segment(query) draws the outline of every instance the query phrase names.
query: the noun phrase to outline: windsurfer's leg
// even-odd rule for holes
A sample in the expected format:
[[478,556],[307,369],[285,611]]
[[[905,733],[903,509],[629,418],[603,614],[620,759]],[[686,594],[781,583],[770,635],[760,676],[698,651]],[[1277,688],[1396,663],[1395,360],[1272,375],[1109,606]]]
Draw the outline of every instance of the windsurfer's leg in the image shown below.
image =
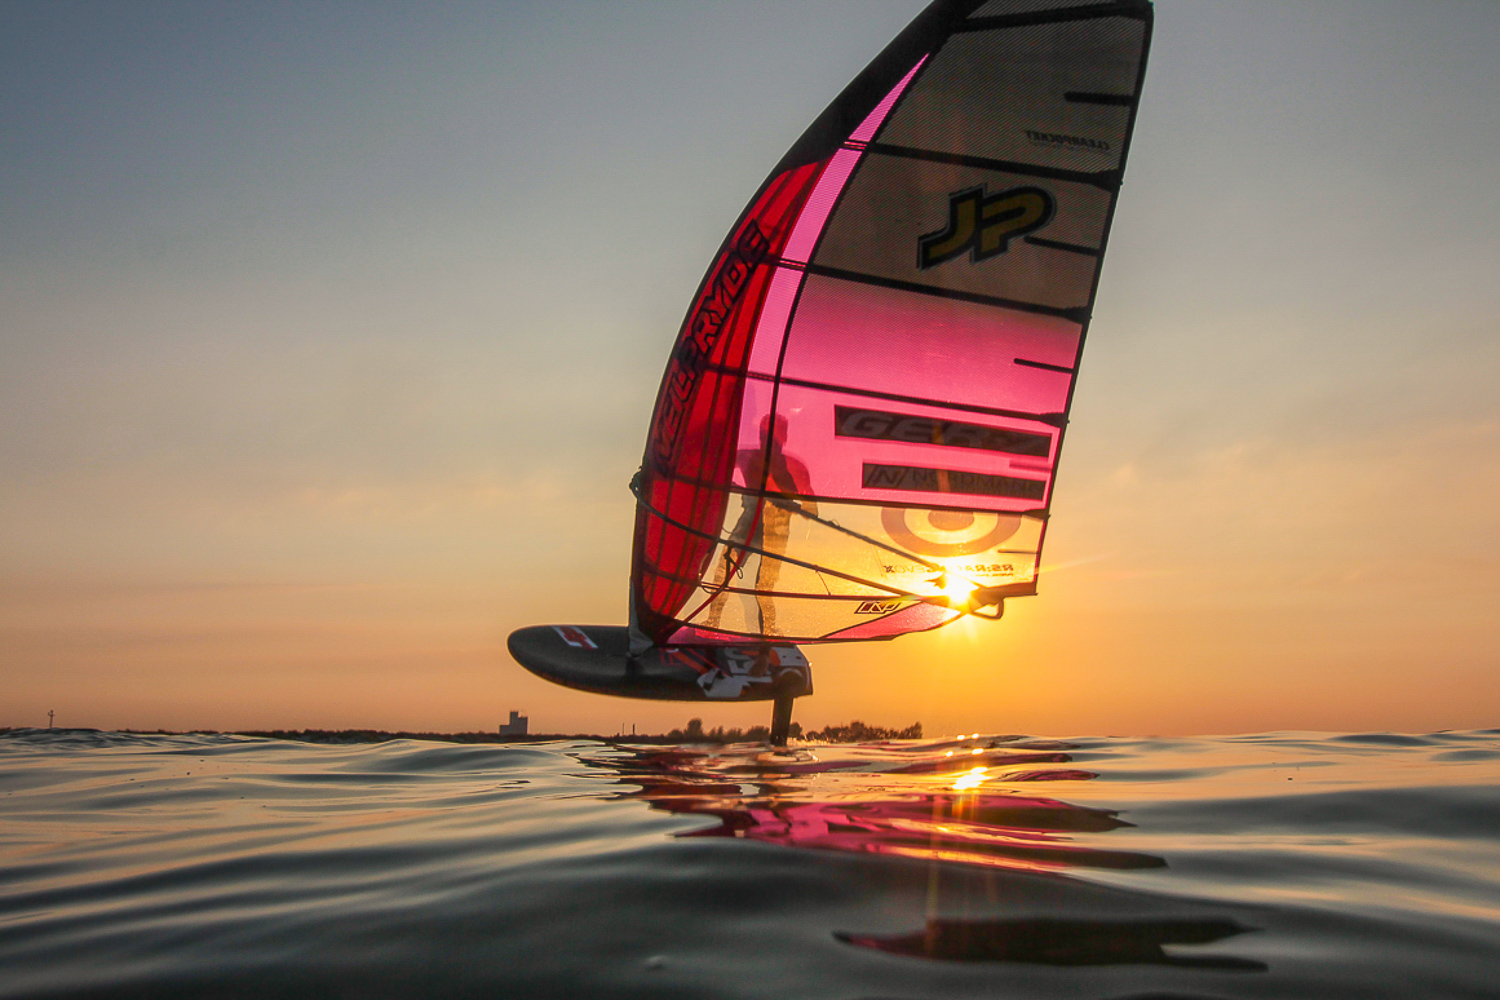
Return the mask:
[[790,512],[770,504],[766,504],[762,514],[762,547],[767,554],[761,557],[757,577],[757,598],[761,634],[772,635],[775,631],[776,612],[775,599],[771,594],[779,578],[782,562],[771,555],[784,553],[788,539],[791,516]]
[[733,576],[738,573],[749,553],[737,546],[759,544],[752,536],[758,536],[757,502],[749,497],[742,497],[742,512],[726,538],[722,539],[725,549],[715,568],[713,580],[707,586],[712,594],[705,623],[708,628],[719,628],[725,605],[730,595],[728,589]]
[[727,595],[727,586],[730,574],[730,565],[733,549],[726,548],[724,557],[718,561],[710,587],[714,594],[709,604],[705,623],[708,628],[718,629]]

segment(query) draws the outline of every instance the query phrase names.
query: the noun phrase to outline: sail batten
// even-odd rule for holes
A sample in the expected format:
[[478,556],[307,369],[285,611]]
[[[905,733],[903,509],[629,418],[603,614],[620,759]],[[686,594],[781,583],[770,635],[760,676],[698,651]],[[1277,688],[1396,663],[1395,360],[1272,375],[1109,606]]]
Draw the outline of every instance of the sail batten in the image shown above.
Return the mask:
[[1088,313],[1079,307],[1061,307],[969,291],[961,288],[944,287],[826,265],[807,265],[806,270],[814,274],[856,283],[911,292],[919,294],[1057,317],[1081,323],[1087,320]]
[[1040,178],[1071,181],[1096,186],[1112,193],[1119,188],[1120,174],[1116,170],[1082,171],[980,157],[946,151],[918,148],[887,143],[875,143],[868,147],[870,151],[884,155],[999,171]]
[[855,81],[782,160],[726,240],[693,302],[662,382],[639,483],[632,599],[637,626],[658,643],[868,640],[938,627],[971,612],[993,617],[1004,598],[1034,593],[1057,464],[1136,107],[1150,28],[1150,4],[1033,0],[937,0]]

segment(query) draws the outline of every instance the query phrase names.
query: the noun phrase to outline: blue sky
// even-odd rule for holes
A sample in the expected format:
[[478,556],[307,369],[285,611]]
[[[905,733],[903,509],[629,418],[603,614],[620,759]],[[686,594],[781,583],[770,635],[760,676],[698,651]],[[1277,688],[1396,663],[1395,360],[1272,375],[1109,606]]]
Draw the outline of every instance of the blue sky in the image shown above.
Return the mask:
[[[628,482],[668,347],[711,253],[764,175],[817,112],[922,6],[917,2],[295,4],[9,3],[0,16],[0,682],[13,726],[44,718],[101,726],[488,728],[516,706],[552,730],[681,724],[684,712],[551,690],[507,661],[504,634],[532,621],[623,621],[631,512]],[[1487,2],[1162,3],[1136,136],[1062,462],[1041,596],[1011,604],[1004,625],[815,655],[820,696],[798,706],[808,721],[926,722],[931,730],[1194,732],[1279,728],[1435,728],[1496,724],[1500,587],[1499,287],[1500,151],[1500,7]]]

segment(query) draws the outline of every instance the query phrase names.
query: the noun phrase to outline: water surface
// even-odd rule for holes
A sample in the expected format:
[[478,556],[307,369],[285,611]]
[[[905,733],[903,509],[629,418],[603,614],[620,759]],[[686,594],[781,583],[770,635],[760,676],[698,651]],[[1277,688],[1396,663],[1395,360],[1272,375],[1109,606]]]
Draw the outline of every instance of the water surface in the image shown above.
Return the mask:
[[591,742],[475,746],[413,741],[333,746],[221,736],[148,736],[24,729],[0,739],[0,997],[687,997],[970,998],[1500,997],[1500,730],[1424,735],[1287,733],[1212,739],[1038,739],[1016,736],[844,746],[635,747]]

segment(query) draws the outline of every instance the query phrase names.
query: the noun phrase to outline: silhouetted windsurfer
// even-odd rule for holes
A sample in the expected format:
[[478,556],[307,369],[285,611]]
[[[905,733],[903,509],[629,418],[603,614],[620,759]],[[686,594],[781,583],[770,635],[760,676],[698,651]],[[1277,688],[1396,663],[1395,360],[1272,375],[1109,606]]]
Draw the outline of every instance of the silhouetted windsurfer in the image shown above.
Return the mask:
[[728,586],[755,550],[761,551],[755,585],[759,633],[775,635],[776,602],[773,593],[783,562],[773,557],[785,552],[793,514],[798,511],[816,516],[817,504],[809,500],[793,499],[810,491],[810,478],[806,464],[786,453],[787,419],[778,415],[762,419],[760,431],[766,447],[738,451],[736,462],[750,490],[762,490],[764,495],[743,495],[743,512],[728,538],[710,586],[714,592],[705,623],[708,628],[718,628],[729,593]]

